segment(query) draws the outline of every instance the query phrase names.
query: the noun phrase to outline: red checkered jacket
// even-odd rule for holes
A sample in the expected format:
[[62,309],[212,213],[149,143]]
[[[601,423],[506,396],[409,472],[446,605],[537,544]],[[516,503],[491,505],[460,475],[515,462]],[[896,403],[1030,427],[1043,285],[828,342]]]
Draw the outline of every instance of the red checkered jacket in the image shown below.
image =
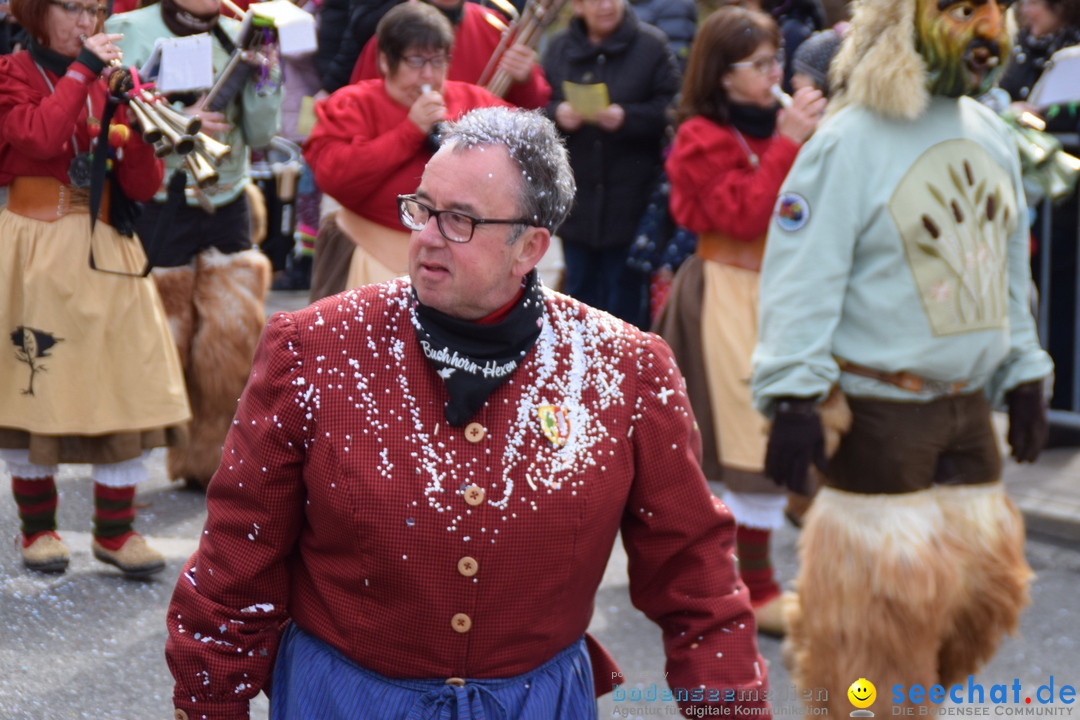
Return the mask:
[[[447,392],[419,346],[412,323],[409,281],[402,279],[329,297],[300,312],[276,314],[268,323],[208,497],[208,517],[200,545],[179,580],[168,615],[168,660],[176,680],[175,703],[192,717],[241,718],[271,671],[281,627],[290,619],[364,667],[391,678],[500,678],[526,673],[584,634],[611,548],[619,530],[628,553],[633,604],[662,626],[671,688],[740,693],[739,708],[762,707],[766,681],[748,598],[733,567],[733,517],[710,493],[698,466],[699,437],[679,372],[664,341],[562,295],[547,292],[543,331],[532,351],[465,428],[449,427],[443,416]],[[598,693],[610,691],[616,667],[598,645],[591,644]]]

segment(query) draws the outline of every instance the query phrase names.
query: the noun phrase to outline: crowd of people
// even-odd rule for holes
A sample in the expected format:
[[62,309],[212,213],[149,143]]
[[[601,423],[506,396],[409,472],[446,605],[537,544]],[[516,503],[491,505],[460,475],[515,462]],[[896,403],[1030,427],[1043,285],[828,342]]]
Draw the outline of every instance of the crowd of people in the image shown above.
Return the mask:
[[[269,688],[274,718],[381,717],[591,718],[618,665],[586,631],[600,578],[618,534],[628,550],[632,601],[662,627],[671,687],[704,690],[678,699],[684,710],[729,701],[732,716],[764,710],[768,680],[755,633],[785,636],[795,684],[828,690],[830,713],[843,714],[850,680],[872,676],[878,686],[947,684],[981,667],[1028,599],[1022,522],[1004,491],[990,410],[1007,409],[1011,456],[1032,463],[1046,443],[1050,395],[1071,388],[1053,366],[1072,363],[1072,317],[1056,319],[1044,352],[1031,314],[1031,220],[1015,138],[1002,120],[1026,111],[1065,133],[1080,130],[1075,102],[1041,108],[1028,97],[1056,51],[1080,44],[1080,1],[859,0],[852,12],[815,0],[702,3],[648,0],[530,1],[548,23],[538,42],[515,42],[506,29],[525,7],[494,9],[463,0],[304,3],[317,22],[318,51],[300,62],[239,46],[245,2],[187,0],[115,5],[85,0],[12,0],[0,14],[0,277],[0,318],[14,347],[0,356],[0,450],[19,512],[21,563],[32,572],[64,572],[71,558],[56,522],[58,466],[89,463],[94,484],[93,555],[136,579],[162,572],[166,562],[135,529],[135,495],[150,449],[166,446],[168,478],[206,491],[208,517],[198,550],[182,570],[167,619],[177,718],[245,719],[250,698]],[[160,97],[229,151],[216,161],[217,182],[203,183],[188,161],[147,137],[145,110],[122,101],[117,66],[142,66],[160,39],[208,34],[215,74],[234,73],[227,97],[203,90]],[[309,274],[288,283],[310,291],[311,307],[264,320],[274,269],[257,242],[265,200],[252,180],[252,159],[280,133],[303,146],[301,235],[315,246]],[[789,520],[802,528],[797,589],[784,593],[772,572],[770,534]],[[1052,236],[1054,258],[1075,253],[1075,193],[1054,211],[1074,224]],[[539,275],[554,253],[563,272],[551,283]],[[657,261],[636,258],[645,234]]]

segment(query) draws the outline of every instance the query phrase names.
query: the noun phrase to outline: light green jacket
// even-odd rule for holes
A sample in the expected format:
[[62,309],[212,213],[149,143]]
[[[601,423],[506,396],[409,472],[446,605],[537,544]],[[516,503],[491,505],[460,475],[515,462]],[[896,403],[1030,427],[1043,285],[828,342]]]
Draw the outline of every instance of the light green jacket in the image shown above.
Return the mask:
[[[230,155],[218,166],[219,182],[203,191],[214,206],[221,206],[235,200],[250,181],[250,148],[262,148],[267,146],[279,128],[282,93],[281,84],[272,77],[265,94],[258,90],[253,79],[247,82],[242,90],[225,108],[225,117],[232,127],[225,136],[214,138],[232,147]],[[123,65],[141,67],[151,55],[156,40],[160,37],[175,37],[162,20],[159,3],[144,8],[112,16],[106,23],[106,33],[120,33],[124,36],[117,44],[123,52]],[[213,42],[213,68],[216,76],[226,65],[229,55],[212,34]],[[222,17],[219,22],[229,36],[235,38],[240,26],[239,21]],[[173,154],[166,158],[166,183],[173,170],[182,165],[182,159]],[[155,199],[165,201],[164,184]],[[198,201],[189,193],[188,204],[195,205]],[[188,186],[193,186],[194,182],[189,173]]]
[[1027,215],[1015,146],[997,115],[971,99],[933,98],[926,113],[916,121],[891,120],[856,105],[845,108],[820,127],[799,154],[785,182],[770,226],[761,277],[760,325],[751,386],[757,408],[769,416],[780,396],[823,397],[837,381],[849,396],[925,401],[936,397],[934,392],[912,393],[881,381],[840,372],[836,358],[885,372],[907,371],[927,379],[965,383],[973,392],[983,388],[995,405],[1016,385],[1050,375],[1053,361],[1040,347],[1030,309],[1031,288]]

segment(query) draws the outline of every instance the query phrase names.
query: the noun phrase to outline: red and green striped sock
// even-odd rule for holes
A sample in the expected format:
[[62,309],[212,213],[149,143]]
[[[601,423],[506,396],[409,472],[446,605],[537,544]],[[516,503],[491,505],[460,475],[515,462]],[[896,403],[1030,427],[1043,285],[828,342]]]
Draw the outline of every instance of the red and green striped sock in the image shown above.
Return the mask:
[[105,548],[112,551],[119,550],[134,531],[133,526],[135,515],[134,501],[136,486],[112,487],[98,483],[94,483],[94,504],[93,531],[94,539]]
[[736,537],[736,551],[739,562],[740,576],[749,591],[752,605],[756,607],[764,604],[780,594],[780,588],[774,577],[774,571],[770,557],[770,543],[771,531],[738,525]]
[[24,547],[29,545],[42,533],[56,533],[56,512],[58,501],[56,485],[53,477],[26,479],[12,476],[12,489],[21,522]]

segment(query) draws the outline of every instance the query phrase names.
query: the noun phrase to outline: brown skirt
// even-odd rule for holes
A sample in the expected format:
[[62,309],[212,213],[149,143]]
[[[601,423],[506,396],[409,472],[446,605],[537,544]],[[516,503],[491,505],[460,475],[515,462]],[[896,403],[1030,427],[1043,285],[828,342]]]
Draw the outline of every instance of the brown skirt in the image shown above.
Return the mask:
[[767,422],[751,405],[749,386],[750,358],[756,339],[756,273],[707,261],[694,254],[681,267],[674,280],[668,300],[654,328],[672,348],[676,361],[685,377],[692,407],[702,436],[703,454],[702,467],[707,479],[723,481],[730,491],[775,494],[783,491],[762,473]]

